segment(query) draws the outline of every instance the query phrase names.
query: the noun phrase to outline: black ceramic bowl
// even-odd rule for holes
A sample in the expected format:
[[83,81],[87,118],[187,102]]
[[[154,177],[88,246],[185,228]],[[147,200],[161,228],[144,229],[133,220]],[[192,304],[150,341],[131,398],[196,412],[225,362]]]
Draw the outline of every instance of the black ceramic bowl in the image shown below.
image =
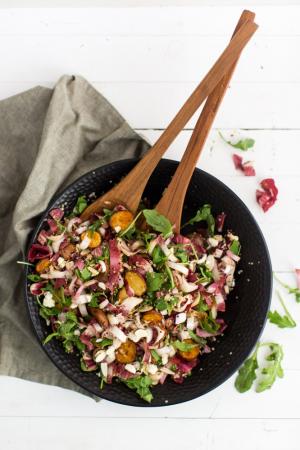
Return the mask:
[[[135,393],[121,383],[115,382],[111,385],[106,385],[103,390],[99,390],[99,378],[93,373],[81,372],[78,356],[66,354],[58,341],[54,339],[43,347],[48,356],[63,373],[76,383],[91,393],[102,398],[123,404],[135,406],[159,406],[175,404],[193,399],[207,393],[221,384],[236,371],[250,352],[260,336],[269,306],[272,284],[272,275],[270,259],[264,238],[256,222],[247,207],[232,191],[216,178],[201,170],[196,169],[190,183],[186,199],[183,219],[192,217],[199,206],[208,203],[212,204],[214,215],[224,211],[227,215],[224,229],[232,229],[240,238],[242,246],[242,257],[236,277],[236,286],[228,298],[225,319],[228,324],[223,336],[216,342],[215,349],[212,353],[201,356],[199,365],[192,371],[192,376],[187,378],[181,386],[169,380],[164,384],[153,388],[154,399],[150,405],[139,399]],[[99,168],[81,177],[56,197],[45,212],[32,236],[29,246],[35,239],[42,227],[50,209],[64,204],[66,213],[70,212],[74,206],[78,196],[94,192],[98,195],[108,190],[135,165],[136,160],[123,160]],[[147,185],[145,196],[155,205],[179,163],[169,160],[162,160]],[[49,332],[44,320],[39,315],[37,304],[26,283],[26,298],[30,316],[38,339],[41,343]]]

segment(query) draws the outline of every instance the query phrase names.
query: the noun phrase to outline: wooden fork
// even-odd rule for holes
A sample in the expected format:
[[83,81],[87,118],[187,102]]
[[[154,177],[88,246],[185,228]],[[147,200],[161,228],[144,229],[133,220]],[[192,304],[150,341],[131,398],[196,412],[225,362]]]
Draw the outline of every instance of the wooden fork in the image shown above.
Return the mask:
[[224,51],[213,66],[188,99],[154,145],[127,175],[118,184],[87,207],[81,216],[81,220],[86,220],[93,214],[100,211],[104,207],[111,208],[117,204],[123,204],[135,215],[141,200],[144,189],[153,171],[169,146],[199,107],[208,96],[229,71],[252,36],[258,27],[252,20],[247,20],[237,31]]
[[[208,97],[193,132],[185,152],[177,169],[170,183],[164,192],[162,197],[155,209],[169,219],[174,226],[174,231],[179,234],[181,226],[181,219],[184,202],[187,189],[197,163],[212,125],[215,117],[220,106],[238,61],[238,58],[223,79],[219,83]],[[234,36],[243,24],[250,20],[254,22],[255,14],[252,12],[244,10],[240,18],[233,35]]]

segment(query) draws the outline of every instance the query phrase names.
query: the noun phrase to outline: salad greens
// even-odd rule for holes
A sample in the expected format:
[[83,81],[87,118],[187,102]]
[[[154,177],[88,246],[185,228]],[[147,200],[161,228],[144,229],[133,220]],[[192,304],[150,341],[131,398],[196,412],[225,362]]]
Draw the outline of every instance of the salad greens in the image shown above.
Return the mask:
[[284,310],[285,314],[286,315],[281,315],[275,310],[274,312],[270,311],[268,313],[268,318],[270,322],[271,323],[275,324],[280,328],[292,328],[296,327],[296,323],[287,309],[281,296],[279,292],[277,292],[280,302]]
[[220,136],[223,140],[224,141],[231,146],[237,149],[239,149],[243,151],[247,151],[248,149],[253,147],[255,143],[255,140],[251,138],[240,139],[236,144],[235,142],[235,144],[230,141],[225,139],[221,132],[219,130],[219,134]]

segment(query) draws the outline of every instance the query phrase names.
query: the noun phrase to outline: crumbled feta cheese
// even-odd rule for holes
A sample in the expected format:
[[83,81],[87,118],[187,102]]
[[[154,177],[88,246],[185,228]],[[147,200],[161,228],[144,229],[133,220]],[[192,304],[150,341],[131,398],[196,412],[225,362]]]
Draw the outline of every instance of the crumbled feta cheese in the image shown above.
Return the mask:
[[118,233],[121,231],[121,227],[119,226],[115,226],[117,227],[114,227],[115,232]]
[[109,320],[110,325],[118,325],[119,323],[119,319],[117,318],[118,317],[112,314],[107,314],[108,322]]
[[103,290],[106,290],[106,286],[105,283],[101,282],[99,282],[98,285],[99,288]]
[[134,374],[136,373],[136,369],[134,365],[130,364],[126,364],[125,366],[125,370],[126,370],[131,373]]
[[218,240],[213,238],[208,238],[208,240],[209,244],[213,247],[217,247],[218,243]]
[[64,268],[66,266],[66,262],[64,258],[63,257],[59,257],[57,260],[57,263],[60,268]]
[[194,316],[190,316],[189,318],[188,316],[187,323],[187,329],[192,330],[194,330],[197,326],[198,323]]
[[90,266],[86,268],[90,271],[89,272],[94,276],[97,276],[99,273],[99,271],[98,271],[92,267]]
[[147,367],[148,374],[149,373],[154,375],[158,370],[158,367],[154,364],[148,364]]
[[55,302],[54,300],[51,292],[47,291],[44,296],[43,303],[44,306],[50,308],[55,307]]
[[175,324],[177,325],[185,322],[186,320],[186,313],[182,312],[182,313],[177,314],[175,320]]
[[211,271],[213,269],[215,262],[214,256],[212,255],[208,255],[208,256],[205,262],[205,267],[206,265],[207,269]]
[[66,269],[71,271],[72,270],[74,269],[74,262],[72,261],[67,261],[66,264]]
[[100,269],[101,273],[102,273],[106,272],[107,268],[105,262],[101,260],[100,262],[99,260]]

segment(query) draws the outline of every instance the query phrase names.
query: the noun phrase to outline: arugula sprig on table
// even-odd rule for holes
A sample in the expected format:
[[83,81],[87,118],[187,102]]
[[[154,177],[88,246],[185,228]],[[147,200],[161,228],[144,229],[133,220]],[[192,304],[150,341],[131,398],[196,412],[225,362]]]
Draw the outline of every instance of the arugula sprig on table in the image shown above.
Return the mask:
[[295,295],[295,299],[297,303],[300,303],[300,289],[297,287],[293,287],[283,282],[274,274],[274,277],[278,283],[288,291],[288,293],[293,294]]
[[279,292],[277,290],[277,294],[279,298],[279,300],[284,310],[285,314],[284,316],[280,315],[276,310],[272,312],[273,311],[268,311],[268,318],[270,322],[270,323],[275,324],[280,328],[292,328],[296,327],[296,323],[289,312],[285,305],[283,300]]
[[259,367],[257,356],[259,350],[263,347],[269,347],[270,352],[264,360],[269,364],[262,368],[260,372],[258,383],[256,387],[256,392],[262,392],[272,387],[277,377],[281,378],[285,375],[281,363],[284,355],[281,345],[271,342],[269,343],[259,343],[256,348],[253,354],[247,359],[239,370],[238,375],[235,381],[235,386],[239,393],[243,393],[249,390],[252,386],[257,377],[256,371]]
[[232,143],[230,140],[226,140],[225,138],[219,130],[219,134],[223,141],[225,142],[231,146],[237,149],[239,149],[243,151],[247,151],[250,148],[254,147],[255,141],[254,139],[250,138],[241,139],[237,142],[236,143]]

